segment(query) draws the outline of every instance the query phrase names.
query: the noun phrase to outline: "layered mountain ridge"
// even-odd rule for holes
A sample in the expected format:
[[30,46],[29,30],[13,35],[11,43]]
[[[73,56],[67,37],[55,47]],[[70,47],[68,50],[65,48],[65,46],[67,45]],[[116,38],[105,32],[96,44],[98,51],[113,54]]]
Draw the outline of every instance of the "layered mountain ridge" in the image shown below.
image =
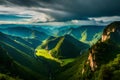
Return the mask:
[[[102,35],[97,32],[100,32],[101,28],[96,32],[92,32],[90,35],[87,30],[88,28],[88,25],[86,30],[84,27],[80,32],[81,27],[75,28],[69,28],[71,29],[65,28],[66,29],[62,28],[60,30],[64,32],[58,32],[57,36],[54,36],[54,33],[48,33],[45,37],[41,39],[41,35],[43,36],[39,31],[44,30],[40,28],[42,30],[37,30],[38,28],[30,27],[29,30],[27,26],[27,28],[28,32],[30,29],[30,36],[32,32],[36,33],[31,35],[37,36],[38,37],[30,38],[25,38],[21,36],[15,36],[8,33],[4,34],[1,30],[0,35],[0,63],[1,61],[0,68],[0,75],[4,76],[3,79],[7,79],[5,78],[7,77],[18,80],[21,79],[26,80],[119,80],[120,70],[120,22],[118,21],[112,23],[106,27],[103,31]],[[97,42],[90,47],[89,44],[83,43],[88,37],[90,41],[93,37]],[[19,34],[19,30],[18,32],[16,31],[17,27],[15,27],[15,31],[11,28],[14,32]],[[46,33],[41,32],[45,34],[49,31],[46,31]],[[63,36],[58,36],[58,35],[62,35]],[[25,33],[27,32],[23,30]],[[80,35],[82,36],[80,39]],[[50,30],[54,30],[54,28],[53,29]],[[35,35],[38,34],[40,35]],[[15,77],[18,76],[17,78]],[[0,77],[1,80],[1,76]]]

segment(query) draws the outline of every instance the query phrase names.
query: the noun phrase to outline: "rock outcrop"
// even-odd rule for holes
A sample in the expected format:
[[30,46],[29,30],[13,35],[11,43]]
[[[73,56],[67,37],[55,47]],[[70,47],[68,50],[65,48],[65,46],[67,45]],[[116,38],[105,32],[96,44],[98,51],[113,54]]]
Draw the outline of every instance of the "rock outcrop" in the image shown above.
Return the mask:
[[[115,47],[120,47],[118,46],[120,46],[120,21],[116,21],[118,22],[114,22],[109,25],[104,29],[101,39],[94,45],[89,49],[88,54],[89,52],[88,59],[86,62],[86,65],[90,65],[89,66],[91,70],[91,71],[95,71],[98,67],[98,65],[100,65],[102,61],[99,60],[102,59],[97,57],[101,57],[107,55],[108,55],[109,53],[110,56],[109,51],[113,49],[114,50]],[[83,68],[82,73],[84,73],[86,69],[84,69]],[[115,46],[114,48],[113,46]],[[107,53],[105,52],[108,52],[108,53]]]

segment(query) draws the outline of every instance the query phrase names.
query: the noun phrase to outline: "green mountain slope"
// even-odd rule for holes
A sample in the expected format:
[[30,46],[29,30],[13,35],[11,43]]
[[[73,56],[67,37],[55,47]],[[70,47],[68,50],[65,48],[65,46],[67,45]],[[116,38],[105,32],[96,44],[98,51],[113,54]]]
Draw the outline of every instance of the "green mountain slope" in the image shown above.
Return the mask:
[[46,49],[44,50],[49,51],[47,52],[53,56],[53,57],[65,59],[66,58],[73,58],[79,56],[81,52],[82,51],[90,47],[86,44],[81,42],[69,35],[65,35],[65,36],[55,38],[49,39],[43,42],[43,44],[39,46],[38,47],[36,50],[37,52],[37,50]]
[[[57,63],[57,62],[47,59],[40,57],[39,58],[39,59],[35,57],[34,52],[33,53],[32,47],[28,46],[30,45],[25,44],[21,45],[23,43],[19,43],[15,41],[13,41],[15,40],[8,35],[6,35],[2,33],[0,35],[1,40],[0,41],[0,45],[2,45],[2,47],[8,52],[5,52],[9,55],[6,55],[2,52],[1,51],[0,55],[1,53],[0,58],[1,56],[0,61],[8,59],[7,60],[6,62],[2,62],[5,64],[1,64],[1,65],[3,69],[0,69],[0,70],[4,70],[2,71],[0,71],[0,73],[6,73],[4,74],[11,73],[12,76],[18,76],[23,79],[28,80],[48,80],[49,78],[50,73],[48,64],[51,63],[53,68],[60,65],[58,64]],[[9,63],[10,61],[10,65]],[[6,71],[7,69],[7,73]],[[52,70],[51,71],[52,73]]]
[[59,74],[56,76],[56,80],[62,80],[60,79],[65,80],[120,80],[119,76],[120,74],[120,65],[119,67],[120,61],[120,42],[119,44],[120,38],[120,33],[119,35],[120,29],[120,22],[118,21],[119,22],[114,22],[109,25],[105,28],[101,39],[94,45],[88,50],[88,52],[83,54],[79,59],[72,63],[67,65],[68,66],[63,67],[61,71],[57,73]]
[[[3,58],[0,58],[0,61],[5,60],[6,62],[3,62],[5,63],[0,65],[6,68],[2,69],[0,69],[1,70],[5,70],[9,69],[8,70],[11,74],[17,76],[17,74],[20,78],[32,80],[33,79],[39,80],[40,78],[42,79],[46,79],[44,80],[48,79],[44,77],[48,75],[47,69],[42,62],[39,61],[34,58],[33,58],[30,56],[22,52],[20,52],[20,51],[13,48],[7,45],[9,47],[5,48],[8,49],[8,48],[12,51],[8,53],[7,54],[9,55],[5,55],[4,53],[2,54],[1,52],[1,57]],[[6,73],[7,73],[9,72],[3,71],[1,72]],[[7,58],[7,61],[6,60]]]

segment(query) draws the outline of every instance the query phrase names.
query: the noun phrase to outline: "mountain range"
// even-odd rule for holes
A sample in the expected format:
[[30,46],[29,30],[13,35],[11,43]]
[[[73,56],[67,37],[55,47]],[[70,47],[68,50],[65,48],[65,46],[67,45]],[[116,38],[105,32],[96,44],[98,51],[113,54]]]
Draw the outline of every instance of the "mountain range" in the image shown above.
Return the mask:
[[0,76],[0,80],[22,80],[20,79],[27,80],[119,80],[120,70],[120,41],[120,22],[118,21],[117,21],[110,24],[106,27],[102,26],[77,26],[73,27],[69,26],[66,27],[48,28],[48,26],[44,27],[21,27],[19,25],[17,28],[15,24],[14,27],[12,27],[0,28]]

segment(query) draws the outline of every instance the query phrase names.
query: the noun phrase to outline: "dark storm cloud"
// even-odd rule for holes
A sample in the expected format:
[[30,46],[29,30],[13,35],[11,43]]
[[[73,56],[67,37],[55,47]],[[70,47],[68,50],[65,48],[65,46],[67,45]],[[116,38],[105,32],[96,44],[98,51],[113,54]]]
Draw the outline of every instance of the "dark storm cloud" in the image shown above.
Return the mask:
[[[42,12],[53,17],[58,20],[64,20],[81,19],[87,19],[87,17],[93,17],[110,16],[120,16],[120,0],[0,0],[0,4],[2,5],[6,5],[10,6],[11,4],[21,6],[27,7],[32,8],[30,7],[34,7],[37,9],[32,9],[39,12]],[[46,8],[51,10],[39,10],[39,8]]]
[[13,4],[21,6],[25,6],[30,7],[34,6],[38,6],[40,5],[36,2],[32,0],[0,0],[0,4],[2,5],[6,5],[11,6],[9,5]]

